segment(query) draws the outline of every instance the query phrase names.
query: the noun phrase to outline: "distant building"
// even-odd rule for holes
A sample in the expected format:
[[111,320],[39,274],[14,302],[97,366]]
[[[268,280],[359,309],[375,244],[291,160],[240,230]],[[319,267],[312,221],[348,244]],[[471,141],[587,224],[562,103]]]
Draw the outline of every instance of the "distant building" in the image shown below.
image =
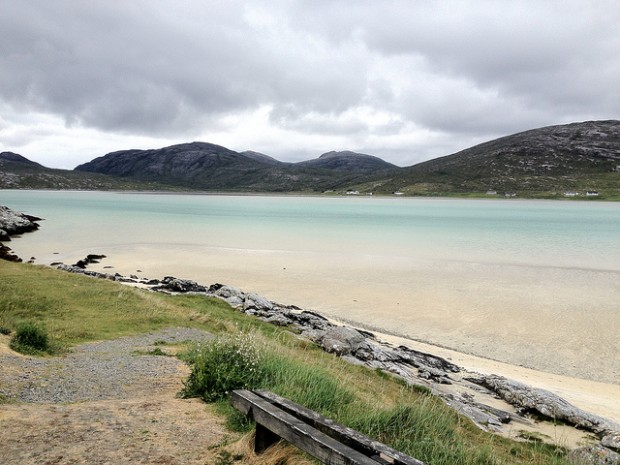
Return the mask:
[[579,195],[579,193],[574,191],[565,191],[564,194],[565,197],[574,197]]
[[586,191],[586,196],[599,196],[599,195],[598,191]]
[[355,190],[348,190],[347,192],[346,190],[346,195],[359,195],[359,191]]
[[485,193],[488,195],[497,195],[497,191],[493,190],[489,190]]
[[396,191],[392,193],[393,195],[400,196],[404,195],[404,193],[399,191]]
[[507,198],[515,197],[518,195],[514,192],[505,192],[504,196]]

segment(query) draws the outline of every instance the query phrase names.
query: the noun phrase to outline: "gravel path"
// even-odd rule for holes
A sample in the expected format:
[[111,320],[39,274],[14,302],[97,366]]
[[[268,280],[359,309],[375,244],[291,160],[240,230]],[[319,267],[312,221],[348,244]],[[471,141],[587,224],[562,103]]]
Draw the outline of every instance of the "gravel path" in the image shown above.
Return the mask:
[[164,383],[182,368],[182,364],[177,358],[153,355],[142,355],[137,352],[148,352],[164,343],[172,344],[190,340],[195,341],[205,340],[212,336],[200,330],[185,328],[175,328],[144,335],[120,338],[115,340],[84,344],[76,347],[71,353],[61,357],[34,358],[15,355],[3,355],[0,373],[0,393],[11,401],[34,403],[58,403],[127,398],[134,389],[143,389],[143,383],[147,380],[155,387],[160,383]]
[[0,337],[0,394],[9,399],[8,403],[0,403],[0,465],[113,465],[117,464],[140,465],[201,465],[218,463],[218,447],[229,435],[220,416],[214,413],[213,408],[198,399],[180,399],[176,397],[190,369],[175,357],[141,355],[159,346],[165,352],[173,349],[160,343],[176,344],[187,340],[200,341],[212,337],[203,331],[179,328],[165,330],[150,334],[81,345],[65,356],[37,358],[16,355],[7,349],[8,337]]

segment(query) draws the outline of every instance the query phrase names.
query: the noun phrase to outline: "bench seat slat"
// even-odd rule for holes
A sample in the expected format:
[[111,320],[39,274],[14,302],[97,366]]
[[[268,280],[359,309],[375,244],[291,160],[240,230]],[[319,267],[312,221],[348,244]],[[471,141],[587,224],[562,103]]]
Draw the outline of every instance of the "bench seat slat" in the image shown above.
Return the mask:
[[339,424],[334,421],[278,395],[268,391],[258,390],[255,393],[271,402],[296,417],[312,425],[312,426],[354,449],[361,451],[369,455],[377,453],[389,463],[395,465],[426,465],[425,463],[400,452],[380,442],[374,440],[350,428]]
[[327,465],[381,465],[381,463],[343,444],[299,419],[275,406],[265,399],[250,391],[240,390],[232,393],[232,404],[242,412],[246,412],[253,417],[255,421],[287,441],[304,451],[312,455]]

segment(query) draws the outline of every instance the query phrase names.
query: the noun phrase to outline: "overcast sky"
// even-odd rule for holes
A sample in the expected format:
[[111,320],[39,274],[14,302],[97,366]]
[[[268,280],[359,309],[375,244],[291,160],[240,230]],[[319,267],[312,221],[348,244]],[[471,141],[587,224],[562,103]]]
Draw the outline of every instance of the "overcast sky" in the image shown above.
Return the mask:
[[413,0],[203,1],[177,0],[0,0],[0,151],[13,151],[49,167],[70,168],[112,151],[133,148],[154,148],[197,140],[219,144],[238,151],[255,150],[285,161],[309,160],[329,150],[350,150],[372,154],[402,166],[445,155],[490,139],[541,126],[596,119],[620,119],[620,2],[616,0],[449,1]]

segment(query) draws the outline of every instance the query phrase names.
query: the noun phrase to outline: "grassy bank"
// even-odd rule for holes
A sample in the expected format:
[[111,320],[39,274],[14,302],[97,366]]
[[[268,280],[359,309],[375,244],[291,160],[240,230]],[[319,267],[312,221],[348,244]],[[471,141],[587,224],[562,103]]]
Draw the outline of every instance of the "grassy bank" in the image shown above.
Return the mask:
[[[53,352],[60,353],[79,343],[140,333],[172,326],[198,327],[234,341],[250,335],[248,360],[256,363],[258,376],[251,382],[258,387],[266,388],[335,419],[430,464],[486,464],[490,465],[517,464],[564,464],[564,450],[553,447],[510,441],[481,431],[465,418],[458,415],[433,396],[422,390],[413,388],[383,373],[348,364],[289,332],[236,312],[222,301],[196,296],[165,296],[127,287],[119,284],[34,266],[0,261],[0,327],[13,331],[26,321],[46,330]],[[243,420],[228,406],[226,397],[217,401],[218,396],[202,396],[216,401],[221,415],[226,415],[233,430],[243,430]],[[232,358],[219,357],[222,370],[232,372]],[[200,350],[194,348],[187,356],[195,363],[199,362]],[[202,395],[199,389],[194,395]]]

